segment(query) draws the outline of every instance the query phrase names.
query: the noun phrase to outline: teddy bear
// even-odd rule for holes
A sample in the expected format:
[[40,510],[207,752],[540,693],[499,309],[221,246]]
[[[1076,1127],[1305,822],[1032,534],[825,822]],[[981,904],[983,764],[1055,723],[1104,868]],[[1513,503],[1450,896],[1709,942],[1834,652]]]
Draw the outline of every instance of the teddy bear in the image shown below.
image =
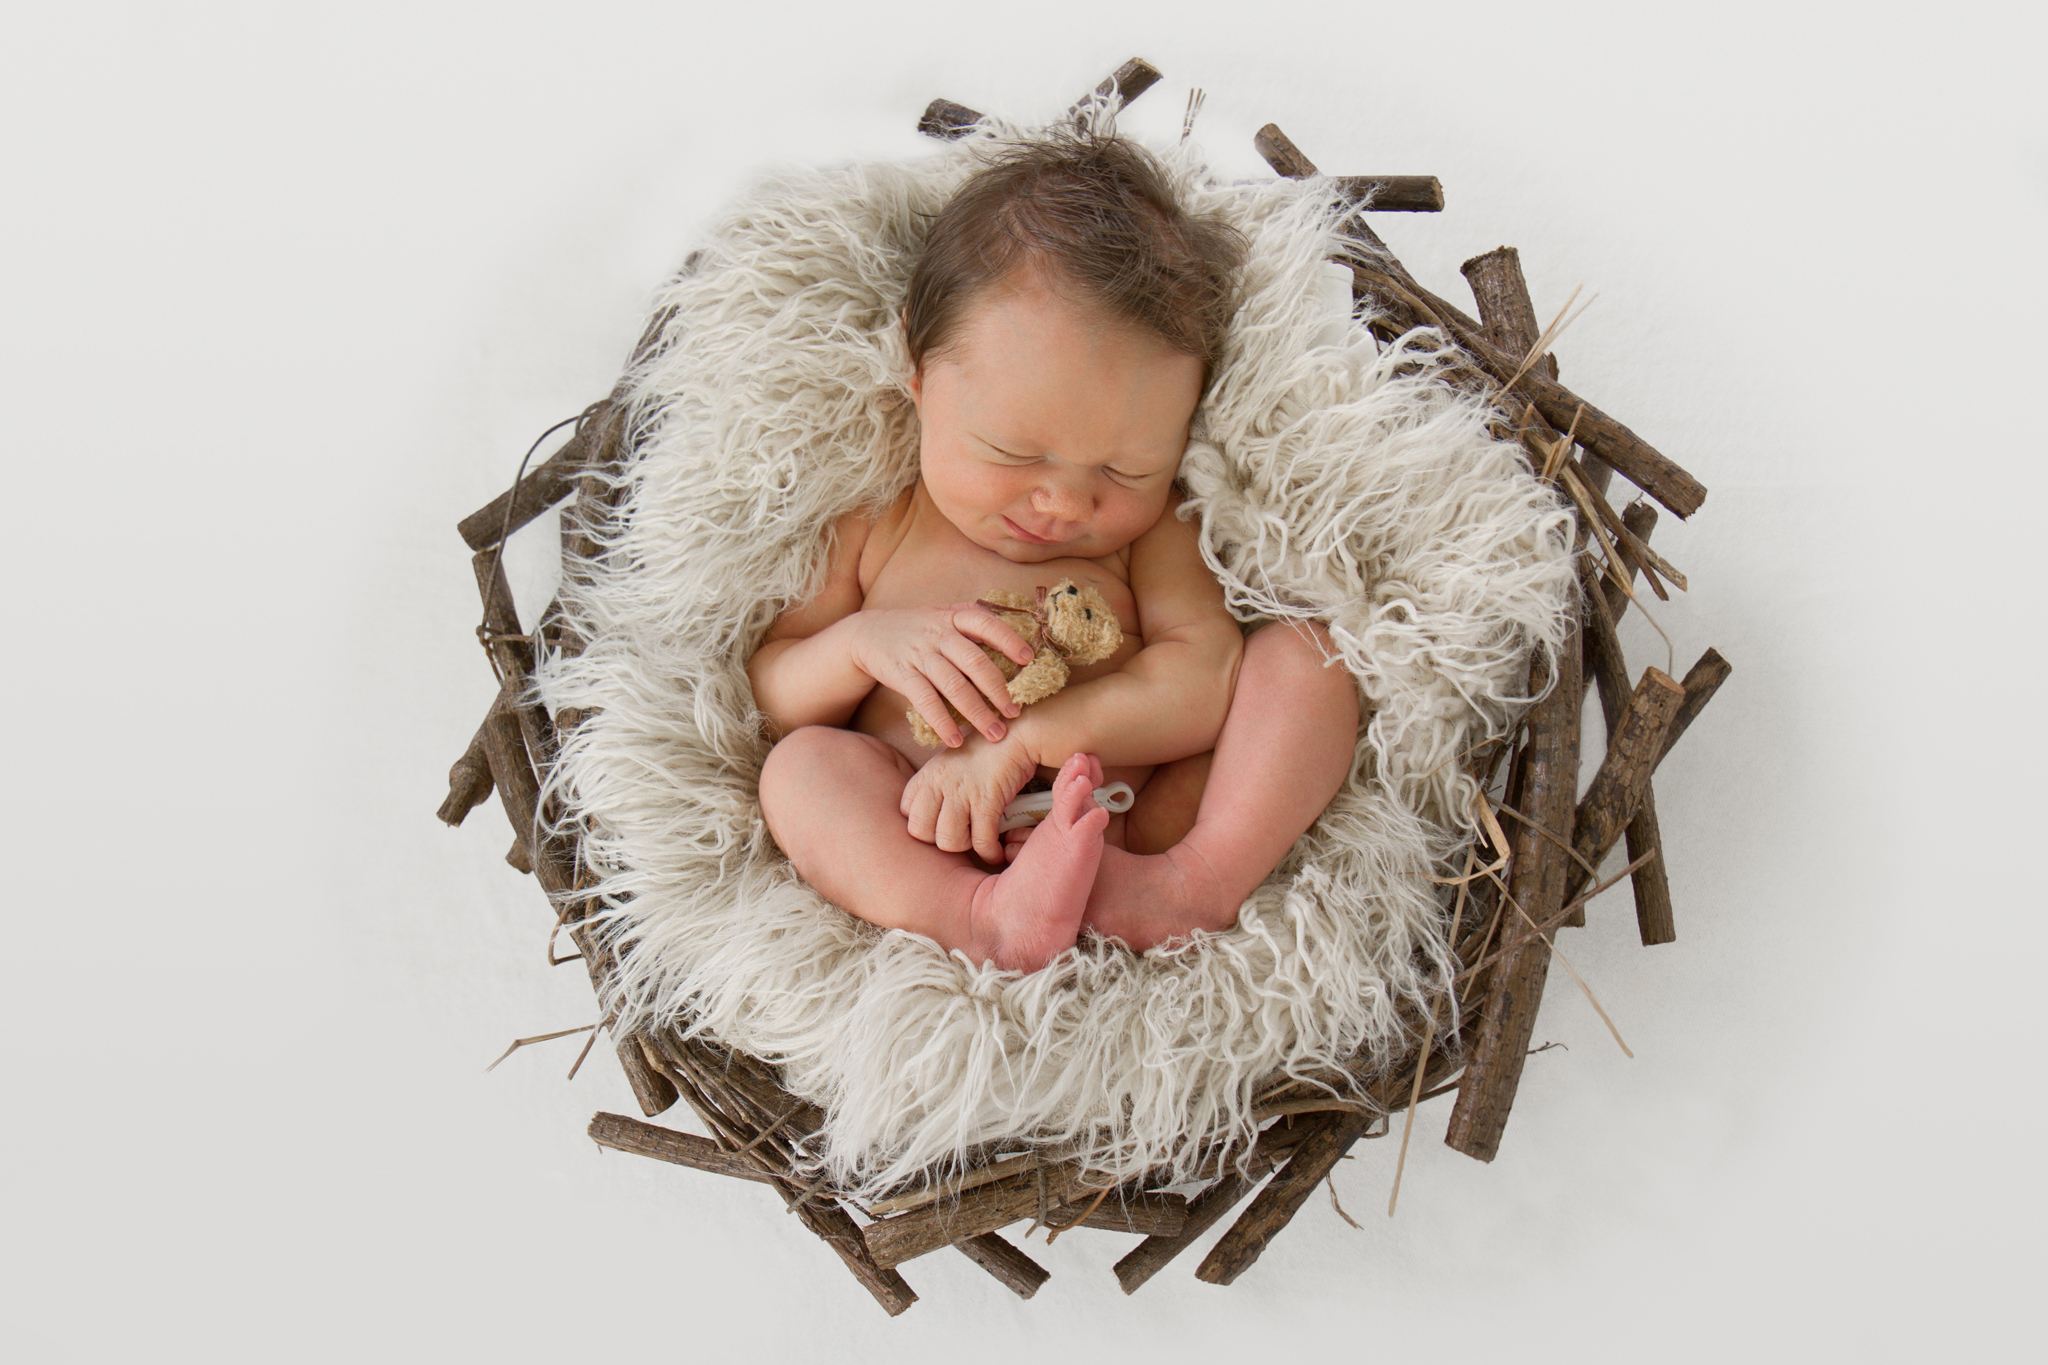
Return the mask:
[[[1021,666],[1008,656],[984,645],[983,650],[1008,680],[1008,694],[1020,705],[1028,705],[1060,691],[1069,679],[1070,666],[1090,664],[1110,658],[1122,644],[1123,633],[1117,616],[1095,586],[1079,587],[1069,577],[1050,587],[1038,587],[1035,600],[1022,593],[997,588],[977,599],[1026,640],[1036,653],[1030,663]],[[906,712],[916,741],[927,748],[943,747],[943,740],[924,718],[913,710]]]

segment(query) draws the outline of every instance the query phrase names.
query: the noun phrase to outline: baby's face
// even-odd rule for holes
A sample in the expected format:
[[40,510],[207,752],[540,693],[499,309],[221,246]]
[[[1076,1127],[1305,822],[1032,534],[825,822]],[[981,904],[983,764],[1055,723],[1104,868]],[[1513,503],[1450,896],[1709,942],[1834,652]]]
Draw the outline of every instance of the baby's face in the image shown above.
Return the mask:
[[1105,556],[1129,544],[1154,524],[1165,508],[1200,390],[1202,361],[1172,350],[1161,340],[1068,301],[1025,272],[990,289],[965,318],[952,346],[928,358],[913,387],[921,420],[921,471],[928,494],[939,511],[973,542],[1018,563]]

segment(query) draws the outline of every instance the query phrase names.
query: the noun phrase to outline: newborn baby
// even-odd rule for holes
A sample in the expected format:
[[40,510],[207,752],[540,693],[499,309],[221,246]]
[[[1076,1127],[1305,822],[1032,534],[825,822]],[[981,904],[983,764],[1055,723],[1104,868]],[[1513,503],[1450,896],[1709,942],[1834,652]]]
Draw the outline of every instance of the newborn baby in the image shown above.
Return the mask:
[[[852,514],[838,522],[822,590],[778,618],[748,665],[758,706],[779,739],[762,772],[761,799],[769,829],[802,876],[833,902],[870,923],[919,932],[978,963],[1031,972],[1072,945],[1084,923],[1134,941],[1230,923],[1241,894],[1264,875],[1341,782],[1351,734],[1260,736],[1265,762],[1293,763],[1305,746],[1342,759],[1304,819],[1292,806],[1231,815],[1256,870],[1246,885],[1238,853],[1165,858],[1198,823],[1209,759],[1231,709],[1245,642],[1198,550],[1196,528],[1176,515],[1175,475],[1228,319],[1241,242],[1228,228],[1181,212],[1152,158],[1121,139],[1064,135],[1019,147],[969,181],[935,220],[904,313],[920,427],[920,479],[880,515]],[[1076,668],[1066,689],[1020,713],[983,644],[1026,664],[1032,647],[975,600],[993,588],[1032,594],[1065,578],[1099,590],[1127,637],[1107,660]],[[1005,804],[1039,775],[1053,779],[1052,814],[1007,845],[998,831]],[[1193,875],[1209,908],[1143,929],[1138,920],[1194,902],[1162,881]],[[1138,792],[1129,815],[1111,816],[1092,801],[1093,788],[1118,779]],[[913,740],[906,710],[921,716],[948,746],[934,753]],[[1357,705],[1342,669],[1323,691]]]

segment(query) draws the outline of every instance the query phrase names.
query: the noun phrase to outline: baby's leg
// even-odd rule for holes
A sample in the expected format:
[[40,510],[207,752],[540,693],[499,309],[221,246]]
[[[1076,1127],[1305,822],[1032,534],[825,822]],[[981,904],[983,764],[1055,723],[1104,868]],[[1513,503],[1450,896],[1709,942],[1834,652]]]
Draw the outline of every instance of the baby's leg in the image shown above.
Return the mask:
[[1333,651],[1321,626],[1275,623],[1249,638],[1233,701],[1211,761],[1194,825],[1180,841],[1156,857],[1105,849],[1088,907],[1086,926],[1140,951],[1197,929],[1220,930],[1233,924],[1243,899],[1264,879],[1334,797],[1351,768],[1358,721],[1357,683],[1343,666],[1323,664]]
[[1100,767],[1081,755],[1070,761],[1055,785],[1056,806],[1031,850],[997,877],[967,853],[949,853],[910,837],[898,805],[914,767],[886,743],[865,734],[826,727],[803,727],[776,745],[763,768],[760,789],[764,816],[778,844],[806,880],[828,899],[864,921],[927,935],[946,948],[1007,969],[1035,971],[1073,944],[1095,871],[1106,817],[1088,797]]

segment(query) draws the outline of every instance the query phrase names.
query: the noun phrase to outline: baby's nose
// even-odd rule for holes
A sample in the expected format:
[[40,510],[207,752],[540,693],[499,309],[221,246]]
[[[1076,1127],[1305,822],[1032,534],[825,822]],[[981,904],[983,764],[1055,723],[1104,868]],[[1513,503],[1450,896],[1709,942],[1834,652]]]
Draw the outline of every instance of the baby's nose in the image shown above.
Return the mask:
[[1042,515],[1061,521],[1085,521],[1092,511],[1092,502],[1078,491],[1053,484],[1035,489],[1032,500],[1034,509]]

